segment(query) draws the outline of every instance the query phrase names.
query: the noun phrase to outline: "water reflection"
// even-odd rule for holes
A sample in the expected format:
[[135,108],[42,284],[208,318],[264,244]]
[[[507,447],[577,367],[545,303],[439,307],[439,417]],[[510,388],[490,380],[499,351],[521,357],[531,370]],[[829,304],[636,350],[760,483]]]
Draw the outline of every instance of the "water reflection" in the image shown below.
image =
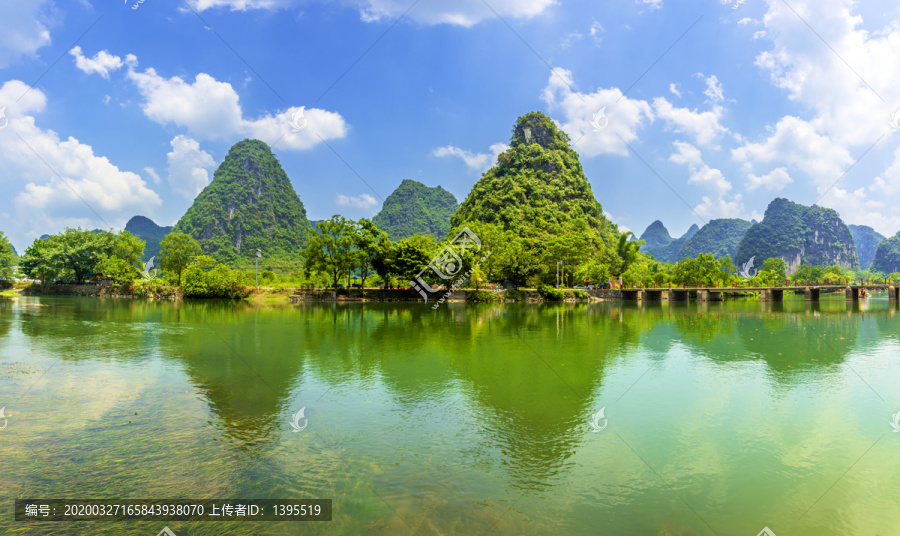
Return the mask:
[[[607,446],[615,428],[593,435],[586,420],[603,405],[611,406],[637,383],[614,419],[630,411],[634,427],[623,432],[655,467],[687,479],[734,471],[726,454],[750,441],[758,422],[745,423],[730,436],[703,438],[708,420],[722,422],[731,394],[716,382],[772,387],[783,396],[809,397],[810,386],[827,379],[829,392],[836,392],[834,376],[848,360],[900,343],[895,318],[897,303],[871,299],[865,307],[841,300],[772,302],[525,304],[467,306],[447,303],[437,310],[421,304],[308,304],[272,306],[210,301],[182,303],[84,299],[40,299],[41,308],[0,302],[0,340],[22,333],[32,354],[61,360],[63,367],[126,365],[140,374],[156,363],[196,388],[209,414],[203,430],[248,459],[260,460],[261,467],[234,466],[235,478],[268,482],[271,494],[295,492],[298,473],[325,490],[337,466],[343,474],[366,474],[367,486],[386,486],[385,496],[394,501],[422,490],[438,504],[452,503],[450,489],[468,498],[522,490],[542,496],[564,490],[572,496],[597,498],[613,480],[599,474],[573,488],[585,466],[585,450]],[[606,466],[609,450],[590,460],[594,467],[623,471],[619,500],[647,496],[651,487],[624,469]],[[294,436],[286,423],[302,404],[309,406],[310,428]],[[780,447],[793,441],[778,436],[786,421],[771,421],[764,436]],[[672,431],[670,412],[669,398],[682,404],[687,417]],[[615,463],[642,463],[630,454],[616,451]],[[283,465],[305,455],[303,470]],[[771,463],[770,451],[753,458],[757,464]],[[686,447],[704,442],[702,458]],[[627,522],[643,530],[648,522],[637,518]],[[461,516],[434,505],[436,515]],[[100,440],[81,440],[83,445],[99,445]],[[686,526],[681,517],[672,526]]]

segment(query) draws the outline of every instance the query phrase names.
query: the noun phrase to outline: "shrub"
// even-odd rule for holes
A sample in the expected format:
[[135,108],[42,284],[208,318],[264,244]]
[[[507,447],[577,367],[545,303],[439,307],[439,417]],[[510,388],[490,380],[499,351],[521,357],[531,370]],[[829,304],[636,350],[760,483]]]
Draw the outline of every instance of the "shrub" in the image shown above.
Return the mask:
[[581,299],[589,299],[590,295],[584,291],[575,289],[573,293],[576,298]]
[[499,297],[492,292],[485,290],[478,290],[468,293],[467,297],[467,301],[472,302],[490,302],[495,301]]
[[185,268],[182,274],[182,287],[184,298],[211,298],[240,299],[249,296],[251,290],[244,286],[245,275],[238,270],[234,270],[222,265],[215,266],[208,271],[204,269],[208,265],[201,256]]
[[544,300],[549,301],[562,301],[565,297],[565,292],[561,290],[548,286],[550,285],[543,284],[538,287],[537,292]]
[[524,301],[527,299],[527,295],[523,292],[517,289],[512,288],[504,291],[504,298],[513,300],[518,301]]
[[164,280],[156,278],[147,280],[143,279],[135,281],[133,292],[135,296],[143,298],[151,298],[175,295],[176,291],[176,287],[167,284]]
[[275,282],[276,278],[276,274],[272,271],[268,270],[265,270],[260,273],[259,279],[260,277],[260,282],[268,286]]

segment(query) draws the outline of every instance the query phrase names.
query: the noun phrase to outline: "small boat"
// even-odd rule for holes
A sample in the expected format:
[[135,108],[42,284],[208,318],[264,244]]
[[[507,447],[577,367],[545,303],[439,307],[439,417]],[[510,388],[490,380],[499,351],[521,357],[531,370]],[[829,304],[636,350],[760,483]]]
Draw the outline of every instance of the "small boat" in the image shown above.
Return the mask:
[[867,298],[870,296],[866,289],[860,289],[860,295],[859,293],[860,298]]

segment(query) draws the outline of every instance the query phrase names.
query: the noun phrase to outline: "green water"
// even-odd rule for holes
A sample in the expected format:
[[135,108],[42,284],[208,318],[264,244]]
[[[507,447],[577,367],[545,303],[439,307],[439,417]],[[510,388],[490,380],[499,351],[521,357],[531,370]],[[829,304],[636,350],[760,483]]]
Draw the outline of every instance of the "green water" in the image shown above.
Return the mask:
[[[167,524],[176,534],[244,535],[277,534],[756,535],[767,525],[776,536],[900,535],[900,433],[892,433],[892,414],[900,411],[900,317],[897,305],[877,296],[860,306],[832,296],[813,304],[791,297],[785,303],[633,304],[614,303],[486,306],[403,304],[347,304],[256,305],[209,302],[176,303],[82,298],[25,298],[0,302],[0,401],[9,424],[0,435],[0,534],[155,534]],[[234,498],[333,498],[332,522],[93,522],[33,524],[13,521],[13,498]],[[291,416],[304,406],[308,427],[293,433]],[[602,407],[605,414],[596,433],[589,422]]]

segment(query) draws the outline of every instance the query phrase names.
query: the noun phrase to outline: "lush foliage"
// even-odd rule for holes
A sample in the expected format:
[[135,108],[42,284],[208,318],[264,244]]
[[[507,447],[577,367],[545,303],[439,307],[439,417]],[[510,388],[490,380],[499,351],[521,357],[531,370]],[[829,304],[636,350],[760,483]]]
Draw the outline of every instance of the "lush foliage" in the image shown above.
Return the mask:
[[177,285],[181,285],[183,271],[201,252],[200,244],[193,238],[183,233],[177,232],[172,232],[163,239],[160,244],[160,265],[163,270],[173,275]]
[[184,270],[182,274],[182,290],[185,298],[213,298],[236,299],[247,297],[251,290],[246,286],[248,282],[246,274],[238,270],[232,269],[224,265],[216,263],[215,259],[209,256],[201,255],[195,258]]
[[199,242],[204,253],[215,257],[218,261],[249,265],[253,263],[256,248],[260,249],[266,257],[298,258],[300,249],[305,244],[311,229],[304,207],[282,167],[266,144],[258,140],[243,140],[232,147],[225,159],[215,172],[212,182],[198,195],[193,204],[173,229],[191,236]]
[[568,234],[579,234],[587,238],[589,243],[611,245],[618,239],[617,228],[603,216],[601,205],[595,198],[575,151],[570,148],[568,136],[556,127],[552,120],[540,112],[533,112],[519,118],[514,127],[509,149],[498,157],[497,165],[486,172],[474,186],[452,219],[452,225],[457,228],[475,222],[494,223],[504,230],[513,230],[517,236],[533,241],[547,241],[553,237]]
[[900,272],[900,231],[894,236],[887,238],[880,242],[876,249],[874,257],[871,266],[871,270],[887,273],[894,272]]
[[870,268],[875,255],[876,247],[886,238],[869,226],[857,225],[847,225],[850,230],[857,249],[860,267],[864,270],[868,270]]
[[476,290],[468,294],[466,299],[470,302],[490,302],[497,301],[500,297],[498,295],[490,291],[486,290]]
[[115,234],[104,231],[95,231],[67,228],[64,232],[33,241],[19,261],[23,275],[42,282],[55,281],[82,283],[87,279],[93,279],[100,273],[104,274],[108,279],[121,282],[129,280],[139,275],[141,254],[144,246],[143,242],[126,231]]
[[735,280],[737,273],[736,269],[729,256],[717,259],[710,253],[701,253],[695,258],[685,258],[675,264],[672,270],[672,282],[676,284],[686,284],[690,286],[701,284],[708,286],[728,286]]
[[807,207],[782,198],[777,198],[768,205],[763,221],[749,228],[741,241],[735,259],[742,263],[753,257],[757,259],[780,258],[787,260],[789,270],[793,270],[804,264],[825,266],[837,264],[846,269],[854,269],[859,267],[856,248],[849,229],[834,210],[818,206]]
[[318,271],[328,273],[332,278],[332,287],[336,288],[342,276],[347,276],[356,263],[357,257],[355,248],[357,229],[356,223],[341,216],[336,215],[329,219],[318,222],[307,245],[303,252],[307,271]]
[[142,261],[147,262],[152,258],[157,257],[157,261],[160,253],[160,244],[164,237],[171,232],[172,226],[163,227],[158,225],[152,220],[143,216],[133,216],[127,223],[124,230],[129,232],[133,235],[145,242],[145,248],[142,257]]
[[545,284],[541,285],[537,288],[538,295],[546,301],[562,301],[565,297],[565,291],[563,290],[554,288]]
[[751,226],[751,222],[740,219],[714,219],[705,224],[697,233],[684,242],[678,254],[679,259],[687,257],[692,258],[702,253],[710,253],[717,258],[729,257],[734,259],[741,240],[746,232]]
[[14,274],[13,268],[17,261],[17,257],[11,244],[3,232],[0,232],[0,279],[4,280],[8,280],[12,278]]
[[172,296],[176,294],[177,288],[168,284],[162,278],[155,278],[153,279],[139,279],[135,281],[133,291],[135,296],[143,298],[152,298],[157,297]]
[[406,179],[385,199],[381,210],[372,220],[377,227],[386,233],[391,240],[398,241],[417,234],[431,235],[435,240],[440,240],[449,232],[451,225],[450,221],[458,206],[456,197],[439,186],[431,188],[417,181]]

